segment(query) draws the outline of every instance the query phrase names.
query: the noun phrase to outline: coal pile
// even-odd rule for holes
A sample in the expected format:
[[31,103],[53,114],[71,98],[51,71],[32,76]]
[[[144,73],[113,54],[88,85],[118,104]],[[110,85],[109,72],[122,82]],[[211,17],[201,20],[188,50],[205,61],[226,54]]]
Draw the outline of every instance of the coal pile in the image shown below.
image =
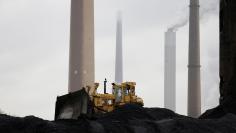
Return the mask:
[[69,120],[49,121],[34,117],[35,116],[29,116],[22,118],[17,117],[13,117],[6,115],[0,115],[0,133],[236,133],[236,115],[232,114],[227,114],[219,118],[209,119],[206,118],[202,119],[195,119],[180,115],[176,114],[170,110],[159,108],[144,108],[137,105],[126,105],[118,109],[113,112],[101,115],[97,115],[89,118],[85,116],[81,117],[77,120]]
[[226,115],[226,114],[233,113],[231,114],[236,114],[236,98],[228,97],[228,98],[223,101],[225,102],[223,102],[218,106],[215,108],[209,110],[204,113],[200,118],[203,119],[207,118],[210,119],[215,119],[220,118]]

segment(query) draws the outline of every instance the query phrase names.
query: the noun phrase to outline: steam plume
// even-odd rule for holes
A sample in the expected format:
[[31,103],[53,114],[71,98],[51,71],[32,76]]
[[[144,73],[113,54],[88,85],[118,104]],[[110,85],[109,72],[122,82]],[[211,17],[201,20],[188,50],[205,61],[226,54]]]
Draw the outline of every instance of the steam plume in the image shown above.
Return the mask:
[[[218,14],[219,8],[219,0],[208,0],[207,2],[204,0],[201,5],[200,12],[200,19],[204,19],[208,16],[206,15],[213,14]],[[183,27],[188,24],[189,20],[188,18],[188,14],[187,14],[176,23],[169,27],[168,30],[176,31],[177,30],[182,27]]]
[[0,108],[0,114],[4,114],[4,113]]

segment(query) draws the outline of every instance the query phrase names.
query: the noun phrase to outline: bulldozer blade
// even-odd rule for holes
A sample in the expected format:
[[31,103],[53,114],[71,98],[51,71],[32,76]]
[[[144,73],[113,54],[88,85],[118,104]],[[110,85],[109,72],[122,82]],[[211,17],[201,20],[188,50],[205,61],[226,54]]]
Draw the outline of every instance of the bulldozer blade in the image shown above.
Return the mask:
[[84,89],[71,93],[61,96],[57,97],[56,105],[55,116],[54,120],[65,119],[78,119],[78,117],[84,114],[87,114],[88,112],[89,96],[85,89]]

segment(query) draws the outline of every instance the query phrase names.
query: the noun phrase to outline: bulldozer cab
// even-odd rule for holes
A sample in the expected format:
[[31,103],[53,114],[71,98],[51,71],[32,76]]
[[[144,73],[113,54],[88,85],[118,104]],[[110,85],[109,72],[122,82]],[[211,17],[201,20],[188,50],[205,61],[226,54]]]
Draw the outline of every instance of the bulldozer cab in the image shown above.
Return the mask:
[[112,90],[113,94],[115,97],[115,102],[118,104],[123,104],[131,102],[131,101],[132,96],[135,96],[135,82],[124,82],[126,83],[117,84],[113,83],[112,86],[113,84],[113,88]]
[[114,83],[111,85],[113,85],[112,92],[115,98],[115,102],[117,103],[122,102],[122,86],[120,85],[118,85]]

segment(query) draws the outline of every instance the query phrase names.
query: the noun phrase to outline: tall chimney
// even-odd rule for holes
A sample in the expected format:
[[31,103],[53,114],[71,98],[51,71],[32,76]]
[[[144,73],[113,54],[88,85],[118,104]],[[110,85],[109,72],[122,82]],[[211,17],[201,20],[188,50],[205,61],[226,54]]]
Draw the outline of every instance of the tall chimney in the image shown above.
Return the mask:
[[118,12],[117,23],[116,38],[116,57],[115,72],[115,82],[118,83],[122,83],[123,81],[123,59],[122,44],[122,21],[121,12]]
[[165,48],[164,71],[164,107],[173,111],[176,111],[176,32],[173,30],[175,29],[168,29],[168,30],[165,34]]
[[198,117],[201,113],[201,87],[200,62],[200,33],[199,14],[199,9],[200,5],[199,4],[199,0],[190,0],[190,7],[189,34],[189,55],[188,74],[188,115],[191,117]]
[[69,93],[77,91],[87,86],[93,86],[94,82],[94,28],[94,0],[71,0],[71,17],[70,38],[70,47],[69,68],[69,84],[68,82]]

